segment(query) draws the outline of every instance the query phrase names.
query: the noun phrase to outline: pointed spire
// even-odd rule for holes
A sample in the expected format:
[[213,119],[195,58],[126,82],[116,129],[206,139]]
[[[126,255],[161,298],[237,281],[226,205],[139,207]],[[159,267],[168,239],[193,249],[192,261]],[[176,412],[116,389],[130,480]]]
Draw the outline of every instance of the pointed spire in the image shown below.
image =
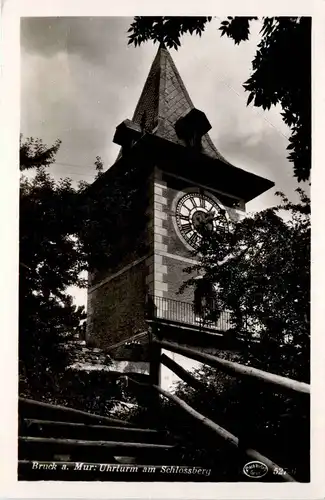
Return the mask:
[[[163,41],[160,41],[159,48],[152,64],[146,81],[132,119],[133,123],[141,127],[141,129],[161,137],[178,144],[186,145],[184,139],[179,137],[176,131],[176,122],[187,115],[191,110],[195,109],[193,104],[172,58]],[[228,163],[220,154],[215,147],[208,134],[204,133],[201,143],[202,144],[201,151],[211,157],[220,159],[225,162]]]

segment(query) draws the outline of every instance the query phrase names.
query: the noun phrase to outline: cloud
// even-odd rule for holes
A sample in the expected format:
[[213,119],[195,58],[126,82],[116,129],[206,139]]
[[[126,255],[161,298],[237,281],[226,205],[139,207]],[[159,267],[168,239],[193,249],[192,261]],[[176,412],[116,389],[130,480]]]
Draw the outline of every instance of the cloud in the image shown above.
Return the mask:
[[[69,175],[76,180],[92,180],[94,173],[93,163],[97,155],[101,155],[107,168],[115,161],[119,148],[112,141],[116,126],[123,120],[132,116],[157,48],[151,42],[136,48],[127,46],[127,31],[132,18],[62,18],[23,18],[21,26],[22,62],[21,101],[21,127],[24,134],[39,137],[50,143],[59,137],[63,142],[57,160],[67,165],[56,165],[53,170],[56,176]],[[242,85],[249,76],[259,36],[259,27],[256,22],[249,41],[235,46],[232,40],[221,36],[218,30],[220,19],[209,24],[201,38],[189,35],[182,38],[182,47],[177,51],[170,51],[195,105],[206,113],[212,127],[210,134],[216,146],[225,157],[238,166],[275,180],[278,189],[291,193],[297,184],[292,175],[292,165],[286,160],[286,138],[288,131],[282,121],[279,109],[273,108],[267,113],[250,106],[246,107],[247,96]],[[252,203],[260,208],[261,200],[267,205],[275,201],[271,192]]]
[[[21,126],[23,134],[38,136],[49,142],[53,141],[58,137],[63,141],[58,158],[58,162],[81,165],[75,177],[80,178],[84,172],[86,178],[90,181],[90,175],[86,168],[93,163],[97,155],[102,156],[107,167],[114,162],[119,148],[112,141],[116,126],[124,119],[131,116],[143,86],[148,63],[147,52],[154,49],[147,45],[137,50],[127,46],[126,32],[131,20],[127,18],[24,18],[21,25],[22,62],[21,99]],[[60,167],[55,171],[59,175],[64,175],[64,170]]]
[[246,107],[248,95],[243,88],[243,84],[250,75],[257,44],[260,38],[260,26],[258,22],[252,25],[250,40],[235,47],[233,40],[220,36],[219,28],[220,20],[216,20],[209,24],[202,38],[188,36],[184,38],[181,49],[173,55],[176,64],[195,105],[206,112],[212,127],[210,135],[216,146],[225,157],[236,165],[260,175],[264,175],[276,181],[282,189],[287,189],[289,184],[293,186],[297,183],[292,178],[292,166],[286,159],[287,136],[290,132],[282,120],[279,107],[274,107],[266,112],[251,105]]
[[126,49],[126,30],[131,20],[130,18],[80,17],[52,17],[48,18],[23,18],[21,22],[21,42],[22,46],[27,52],[41,54],[44,56],[51,56],[61,51],[65,51],[69,53],[78,55],[83,59],[91,61],[94,64],[104,64],[116,48],[116,44],[122,45],[123,40]]

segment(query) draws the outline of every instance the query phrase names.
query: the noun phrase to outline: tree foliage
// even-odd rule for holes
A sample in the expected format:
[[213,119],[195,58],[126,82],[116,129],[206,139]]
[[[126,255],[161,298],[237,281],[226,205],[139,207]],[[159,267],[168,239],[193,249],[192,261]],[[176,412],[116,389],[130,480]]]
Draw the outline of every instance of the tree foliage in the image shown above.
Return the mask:
[[[20,150],[21,169],[20,194],[20,281],[19,300],[20,304],[19,341],[20,373],[25,380],[32,380],[35,388],[60,377],[70,361],[69,350],[63,348],[62,343],[84,330],[85,311],[83,307],[76,307],[67,290],[70,286],[85,287],[87,283],[81,276],[83,271],[107,271],[107,267],[120,259],[123,248],[138,248],[139,223],[144,229],[146,222],[145,217],[133,217],[138,209],[143,214],[146,201],[145,172],[142,183],[134,169],[121,170],[115,175],[104,179],[104,166],[100,157],[96,156],[94,188],[82,180],[76,188],[69,178],[54,180],[47,168],[53,163],[60,144],[58,140],[50,148],[39,139],[21,137]],[[25,176],[25,171],[33,168],[34,172]]]
[[191,34],[198,34],[200,37],[205,29],[205,24],[213,18],[211,17],[142,17],[136,16],[128,31],[130,33],[129,38],[129,44],[134,43],[135,47],[148,40],[160,43],[170,48],[174,48],[177,50],[180,45],[180,37],[187,32]]
[[[229,222],[227,231],[206,232],[200,248],[199,263],[195,268],[202,274],[203,280],[214,285],[213,301],[207,304],[206,316],[215,321],[223,310],[228,310],[231,315],[234,333],[241,334],[248,340],[259,338],[260,342],[251,348],[264,369],[305,380],[309,378],[310,304],[310,200],[299,188],[300,203],[293,204],[280,192],[281,201],[278,206],[270,208],[238,221]],[[195,280],[191,279],[184,286],[193,285]]]
[[[293,163],[294,175],[299,182],[309,180],[311,165],[311,19],[306,17],[282,17],[272,18],[266,17],[261,20],[262,25],[260,33],[261,37],[252,63],[251,74],[243,86],[248,95],[247,105],[251,103],[266,110],[276,105],[280,105],[282,109],[282,116],[285,123],[291,130],[288,147],[288,160]],[[166,47],[178,49],[181,44],[181,36],[187,33],[202,35],[207,23],[211,21],[211,17],[138,17],[134,18],[129,31],[129,44],[139,45],[149,40],[161,43]],[[225,35],[233,40],[236,45],[249,39],[251,22],[257,21],[257,17],[229,17],[220,24],[221,37]]]
[[79,331],[82,322],[85,318],[84,308],[75,306],[72,298],[66,291],[69,286],[84,286],[85,282],[80,277],[80,272],[85,268],[85,257],[78,239],[79,220],[76,211],[76,207],[78,190],[72,186],[71,180],[65,179],[55,182],[46,169],[54,160],[60,144],[59,140],[51,147],[47,147],[41,140],[30,138],[25,140],[21,138],[20,151],[21,157],[21,170],[36,168],[35,175],[27,177],[22,174],[20,185],[20,270],[19,293],[19,354],[21,374],[41,384],[56,372],[59,373],[68,363],[66,352],[60,348],[61,341]]
[[42,139],[36,138],[27,138],[25,141],[21,135],[20,142],[20,171],[41,167],[46,167],[50,165],[54,162],[56,154],[60,147],[62,141],[58,140],[50,147],[43,143]]

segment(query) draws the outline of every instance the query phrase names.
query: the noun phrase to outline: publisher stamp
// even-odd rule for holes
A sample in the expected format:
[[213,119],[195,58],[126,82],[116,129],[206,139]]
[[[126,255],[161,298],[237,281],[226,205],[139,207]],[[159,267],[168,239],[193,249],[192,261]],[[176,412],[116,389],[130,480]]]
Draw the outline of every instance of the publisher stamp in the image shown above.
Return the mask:
[[252,461],[244,465],[243,470],[244,474],[250,478],[255,479],[259,479],[265,476],[268,472],[268,467],[263,463],[259,461]]

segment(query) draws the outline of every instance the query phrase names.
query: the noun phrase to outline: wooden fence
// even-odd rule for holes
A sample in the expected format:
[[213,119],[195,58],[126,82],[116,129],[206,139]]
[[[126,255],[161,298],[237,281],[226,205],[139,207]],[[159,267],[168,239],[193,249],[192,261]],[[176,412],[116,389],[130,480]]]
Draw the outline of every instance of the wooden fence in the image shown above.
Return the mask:
[[[196,349],[185,347],[173,342],[163,340],[155,335],[152,330],[154,323],[150,321],[151,332],[149,336],[151,347],[151,356],[150,373],[151,387],[157,395],[163,396],[173,402],[194,418],[198,423],[212,431],[231,445],[237,448],[241,446],[240,439],[194,409],[179,397],[165,390],[160,387],[160,369],[161,363],[168,368],[187,384],[195,389],[204,390],[204,384],[198,380],[190,373],[169,357],[162,353],[162,349],[182,355],[186,357],[200,362],[247,381],[256,383],[276,392],[298,397],[309,398],[311,385],[238,363],[226,360],[200,351]],[[282,468],[271,460],[257,451],[246,446],[243,451],[248,459],[263,462],[271,472],[275,473]],[[290,474],[286,473],[278,477],[283,481],[296,482]],[[129,380],[137,385],[146,385],[135,381]]]

